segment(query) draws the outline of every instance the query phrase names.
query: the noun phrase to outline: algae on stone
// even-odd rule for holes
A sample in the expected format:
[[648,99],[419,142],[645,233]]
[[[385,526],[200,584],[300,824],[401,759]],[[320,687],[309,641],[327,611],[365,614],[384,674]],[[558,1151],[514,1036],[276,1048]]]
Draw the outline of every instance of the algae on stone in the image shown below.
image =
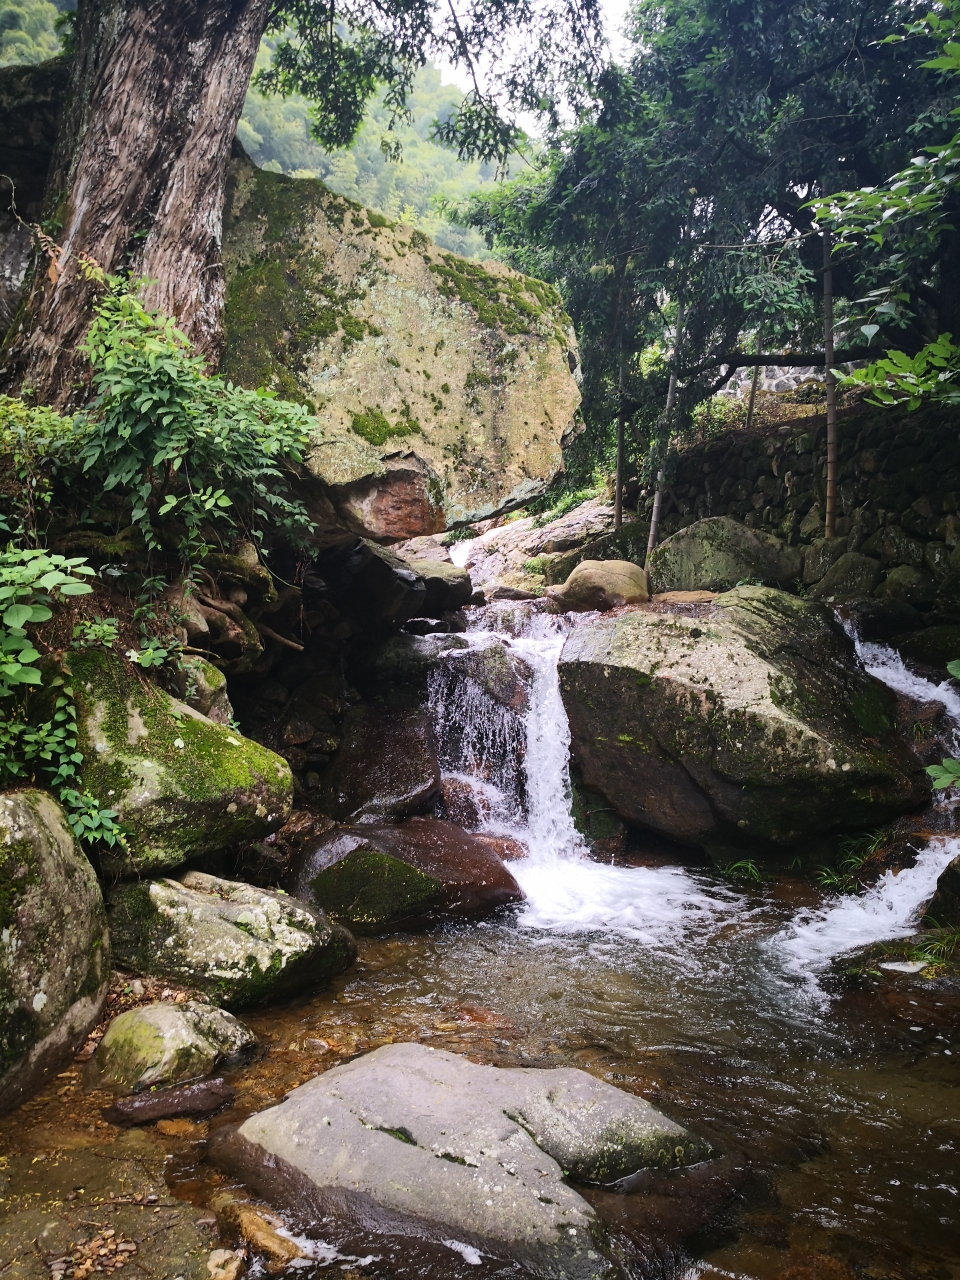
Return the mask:
[[713,517],[698,521],[668,538],[652,551],[648,565],[651,591],[658,593],[676,590],[729,590],[745,579],[773,586],[791,586],[800,577],[802,561],[799,549],[790,547],[774,536],[748,527],[728,517]]
[[225,216],[223,257],[227,278],[225,375],[246,386],[265,385],[311,406],[318,418],[316,443],[308,462],[312,472],[330,486],[341,514],[356,531],[375,537],[412,537],[516,508],[543,492],[562,467],[561,442],[571,428],[580,396],[572,370],[578,361],[572,327],[553,288],[494,262],[474,263],[440,249],[408,225],[388,223],[314,181],[263,172],[244,159],[234,160]]
[[194,871],[177,880],[127,882],[116,887],[109,899],[109,918],[116,959],[134,971],[173,979],[205,994],[217,1003],[233,1009],[251,1006],[316,988],[352,963],[356,955],[355,944],[344,928],[325,919],[323,914],[294,897]]
[[94,870],[75,842],[59,804],[47,793],[33,789],[0,795],[0,1113],[20,1104],[72,1059],[101,1015],[109,980],[110,956],[103,900]]
[[252,1032],[231,1015],[218,1008],[191,1001],[180,1005],[160,1002],[128,1010],[112,1020],[87,1068],[88,1084],[126,1094],[183,1083],[210,1074],[216,1067],[235,1064],[252,1054],[257,1042]]
[[131,672],[115,654],[90,649],[69,655],[69,671],[78,708],[83,785],[103,804],[115,808],[129,834],[129,853],[107,852],[103,859],[110,870],[149,872],[178,866],[190,858],[245,840],[255,840],[280,827],[289,813],[292,799],[292,775],[284,759],[226,726],[215,723]]
[[582,624],[568,635],[560,661],[561,687],[571,726],[573,752],[587,785],[602,791],[623,818],[687,843],[703,846],[787,847],[833,831],[866,829],[920,804],[929,792],[920,770],[895,732],[894,694],[859,668],[850,641],[823,607],[769,588],[741,587],[719,597],[705,619],[634,611]]

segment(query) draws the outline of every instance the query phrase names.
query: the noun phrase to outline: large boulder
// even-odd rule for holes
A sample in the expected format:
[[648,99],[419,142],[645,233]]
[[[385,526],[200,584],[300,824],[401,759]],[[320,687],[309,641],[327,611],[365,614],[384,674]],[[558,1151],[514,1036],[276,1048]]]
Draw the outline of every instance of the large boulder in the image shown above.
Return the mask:
[[494,262],[470,262],[437,247],[410,225],[393,223],[328,190],[322,183],[259,171],[243,156],[233,162],[224,222],[223,261],[227,277],[225,375],[246,386],[268,386],[313,404],[319,425],[307,465],[329,493],[343,524],[377,540],[399,540],[482,519],[524,504],[542,492],[562,468],[561,444],[572,429],[580,396],[575,377],[577,343],[555,289]]
[[831,604],[870,596],[879,582],[882,571],[880,561],[858,552],[846,552],[840,556],[826,572],[822,579],[808,592],[809,598]]
[[49,794],[34,789],[0,795],[0,1113],[19,1105],[72,1059],[101,1015],[109,980],[110,958],[103,900],[93,867],[77,847],[61,809]]
[[575,1069],[505,1069],[475,1064],[453,1054],[414,1044],[387,1045],[291,1091],[281,1105],[253,1115],[235,1130],[222,1130],[213,1149],[214,1159],[264,1195],[289,1209],[302,1227],[331,1213],[359,1222],[366,1230],[417,1235],[432,1241],[455,1240],[500,1259],[519,1261],[530,1274],[555,1280],[610,1280],[619,1273],[606,1252],[603,1227],[588,1203],[565,1180],[611,1184],[648,1167],[668,1168],[699,1162],[711,1154],[710,1146],[642,1100]]
[[472,918],[522,900],[522,891],[495,851],[481,840],[443,819],[413,818],[397,826],[363,825],[336,829],[304,850],[294,875],[293,890],[357,932],[364,933],[421,925],[450,916]]
[[440,773],[431,720],[424,712],[417,710],[390,710],[375,704],[363,704],[350,710],[344,721],[339,751],[324,777],[320,794],[320,803],[324,811],[341,821],[371,815],[386,819],[399,819],[420,811],[439,791]]
[[648,564],[650,589],[657,593],[678,590],[698,590],[727,591],[742,581],[754,581],[773,586],[791,586],[801,577],[802,557],[799,549],[787,545],[777,537],[751,528],[729,517],[711,517],[695,523],[668,538],[652,551]]
[[960,928],[960,856],[954,858],[940,874],[934,895],[926,909],[924,923],[937,928]]
[[73,690],[78,705],[83,786],[103,804],[115,809],[129,834],[128,853],[105,851],[103,860],[106,871],[149,873],[176,867],[191,858],[244,841],[257,840],[282,826],[292,804],[292,777],[288,763],[279,756],[227,726],[212,721],[134,673],[119,657],[105,650],[88,649],[68,655]]
[[346,930],[326,920],[321,912],[287,895],[193,871],[178,880],[126,882],[116,887],[110,896],[109,914],[115,957],[132,971],[173,979],[205,994],[217,1003],[233,1009],[254,1005],[316,988],[354,961],[357,948]]
[[587,785],[601,791],[623,818],[693,845],[789,846],[833,830],[862,830],[922,803],[930,791],[896,731],[895,695],[858,666],[851,643],[825,608],[769,588],[742,587],[719,597],[707,618],[632,611],[583,623],[568,635],[560,661],[561,687],[571,726],[573,751]]
[[441,618],[445,612],[457,610],[468,603],[474,590],[468,571],[451,563],[431,557],[425,558],[406,555],[405,561],[424,582],[426,589],[426,594],[422,609],[422,617]]
[[646,575],[640,567],[632,562],[617,560],[598,561],[584,560],[571,572],[564,585],[548,587],[546,593],[550,608],[556,612],[583,611],[606,611],[626,605],[645,603],[649,598]]
[[183,1004],[157,1003],[138,1007],[121,1014],[112,1020],[86,1070],[87,1083],[91,1086],[110,1089],[119,1094],[134,1094],[145,1090],[177,1085],[209,1075],[216,1068],[233,1066],[252,1056],[257,1044],[254,1034],[233,1016],[216,1007],[190,1001]]

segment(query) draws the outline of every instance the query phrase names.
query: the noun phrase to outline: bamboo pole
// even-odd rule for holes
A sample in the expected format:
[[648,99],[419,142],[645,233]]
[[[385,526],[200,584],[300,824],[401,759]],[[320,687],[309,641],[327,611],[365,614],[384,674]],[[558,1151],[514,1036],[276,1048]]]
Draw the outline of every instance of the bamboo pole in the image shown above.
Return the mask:
[[656,545],[661,514],[666,461],[670,445],[672,415],[676,400],[678,379],[677,364],[685,312],[683,301],[678,304],[676,337],[674,351],[674,367],[671,371],[665,408],[665,420],[666,440],[663,461],[658,471],[655,496],[644,566],[646,572],[651,552]]
[[617,442],[614,514],[614,527],[618,532],[622,526],[622,514],[625,461],[625,431],[626,409],[625,404],[626,360],[621,346],[619,369],[619,394],[617,428]]
[[823,234],[823,288],[824,334],[827,419],[826,429],[827,457],[825,516],[825,537],[829,539],[835,537],[836,527],[837,484],[837,416],[836,389],[833,371],[834,359],[832,240],[830,232],[825,230]]

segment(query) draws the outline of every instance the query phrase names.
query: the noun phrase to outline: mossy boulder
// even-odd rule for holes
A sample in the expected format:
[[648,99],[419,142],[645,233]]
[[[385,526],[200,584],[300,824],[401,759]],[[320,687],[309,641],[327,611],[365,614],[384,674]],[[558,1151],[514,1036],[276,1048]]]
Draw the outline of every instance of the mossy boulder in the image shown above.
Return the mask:
[[875,593],[882,598],[901,601],[914,605],[931,605],[936,597],[937,586],[930,574],[908,565],[899,565],[890,571]]
[[190,1001],[180,1005],[160,1002],[127,1011],[112,1020],[86,1070],[87,1082],[91,1086],[110,1089],[119,1094],[133,1094],[149,1089],[171,1086],[206,1076],[215,1069],[238,1064],[253,1054],[257,1041],[252,1032],[234,1017],[217,1007]]
[[228,727],[214,722],[137,675],[115,654],[91,649],[69,655],[69,672],[79,712],[83,785],[103,804],[115,808],[129,834],[129,854],[105,854],[106,869],[147,873],[175,867],[189,859],[242,841],[259,839],[280,827],[290,812],[293,781],[288,763],[279,756]]
[[792,586],[800,577],[802,566],[801,552],[774,536],[748,527],[729,517],[713,517],[698,521],[668,538],[651,552],[648,564],[651,591],[657,593],[678,590],[698,590],[725,591],[746,580],[774,586]]
[[322,910],[361,934],[417,926],[449,917],[475,918],[522,899],[522,892],[499,856],[488,844],[444,820],[416,817],[396,826],[367,825],[337,828],[303,851],[293,877],[296,893],[315,902]]
[[421,611],[423,617],[440,618],[445,612],[458,609],[469,602],[473,589],[469,572],[448,561],[410,556],[405,556],[405,560],[423,581],[426,587],[426,594]]
[[184,700],[188,706],[218,724],[229,725],[233,717],[233,709],[229,700],[226,677],[223,672],[201,657],[191,656],[183,659],[182,668],[184,676]]
[[924,923],[936,928],[960,928],[960,856],[954,858],[940,874],[934,895],[926,909]]
[[849,640],[825,608],[770,588],[742,587],[718,597],[705,618],[631,611],[583,623],[567,637],[560,661],[561,688],[571,727],[573,752],[586,784],[602,792],[624,819],[696,846],[788,847],[837,830],[864,830],[922,803],[930,789],[897,733],[894,694],[859,668]]
[[0,1113],[18,1106],[72,1059],[101,1015],[109,980],[110,956],[103,900],[94,870],[77,846],[60,807],[49,794],[34,789],[0,795]]
[[572,325],[554,288],[496,263],[468,261],[440,248],[408,224],[395,223],[329,191],[321,182],[259,171],[243,156],[233,161],[224,221],[223,259],[227,281],[223,372],[244,386],[266,385],[314,407],[318,426],[308,468],[327,487],[342,521],[356,532],[378,539],[403,539],[482,519],[521,506],[542,492],[562,469],[561,443],[571,430],[580,395],[574,373],[578,360]]
[[125,882],[115,888],[109,898],[109,916],[115,956],[121,964],[135,971],[178,981],[228,1008],[242,1008],[312,990],[351,964],[357,953],[351,937],[342,927],[328,922],[321,912],[287,895],[193,871],[179,880]]
[[550,608],[555,612],[606,611],[626,605],[645,603],[649,598],[646,575],[639,566],[629,561],[613,560],[583,560],[575,568],[562,586],[548,587],[546,593]]
[[808,593],[809,598],[830,603],[861,599],[872,594],[880,579],[882,570],[880,562],[876,559],[858,552],[846,552],[838,558],[821,579]]

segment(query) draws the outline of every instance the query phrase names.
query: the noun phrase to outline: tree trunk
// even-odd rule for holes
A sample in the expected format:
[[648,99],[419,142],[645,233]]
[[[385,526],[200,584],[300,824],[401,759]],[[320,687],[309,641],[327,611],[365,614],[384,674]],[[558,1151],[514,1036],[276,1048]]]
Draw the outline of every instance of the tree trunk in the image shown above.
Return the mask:
[[622,508],[625,462],[625,430],[626,416],[625,399],[626,367],[625,356],[621,350],[619,369],[619,394],[617,428],[617,443],[614,515],[614,527],[618,532],[622,526]]
[[829,231],[823,231],[823,293],[825,366],[827,423],[826,428],[827,462],[825,513],[825,538],[830,539],[835,537],[837,492],[837,418],[836,389],[833,372],[834,354],[832,246],[832,237]]
[[644,567],[647,572],[650,555],[657,543],[662,505],[666,461],[670,446],[671,421],[676,399],[678,379],[677,371],[684,319],[684,305],[682,301],[678,306],[677,324],[673,368],[669,379],[665,410],[665,422],[666,438],[663,462],[658,471],[657,481]]
[[146,302],[171,316],[205,356],[216,362],[221,350],[224,279],[220,258],[225,179],[230,150],[269,11],[268,0],[79,0],[77,22],[77,50],[69,96],[48,181],[46,213],[62,251],[53,269],[45,259],[39,260],[18,318],[5,343],[2,379],[8,389],[30,388],[37,399],[62,407],[78,399],[85,364],[75,350],[89,326],[94,288],[79,274],[78,256],[87,255],[109,271],[147,277]]
[[[752,427],[754,415],[756,397],[761,367],[759,364],[754,366],[751,383],[745,427],[748,432]],[[758,352],[762,351],[762,335],[758,333],[757,342],[757,348]]]

